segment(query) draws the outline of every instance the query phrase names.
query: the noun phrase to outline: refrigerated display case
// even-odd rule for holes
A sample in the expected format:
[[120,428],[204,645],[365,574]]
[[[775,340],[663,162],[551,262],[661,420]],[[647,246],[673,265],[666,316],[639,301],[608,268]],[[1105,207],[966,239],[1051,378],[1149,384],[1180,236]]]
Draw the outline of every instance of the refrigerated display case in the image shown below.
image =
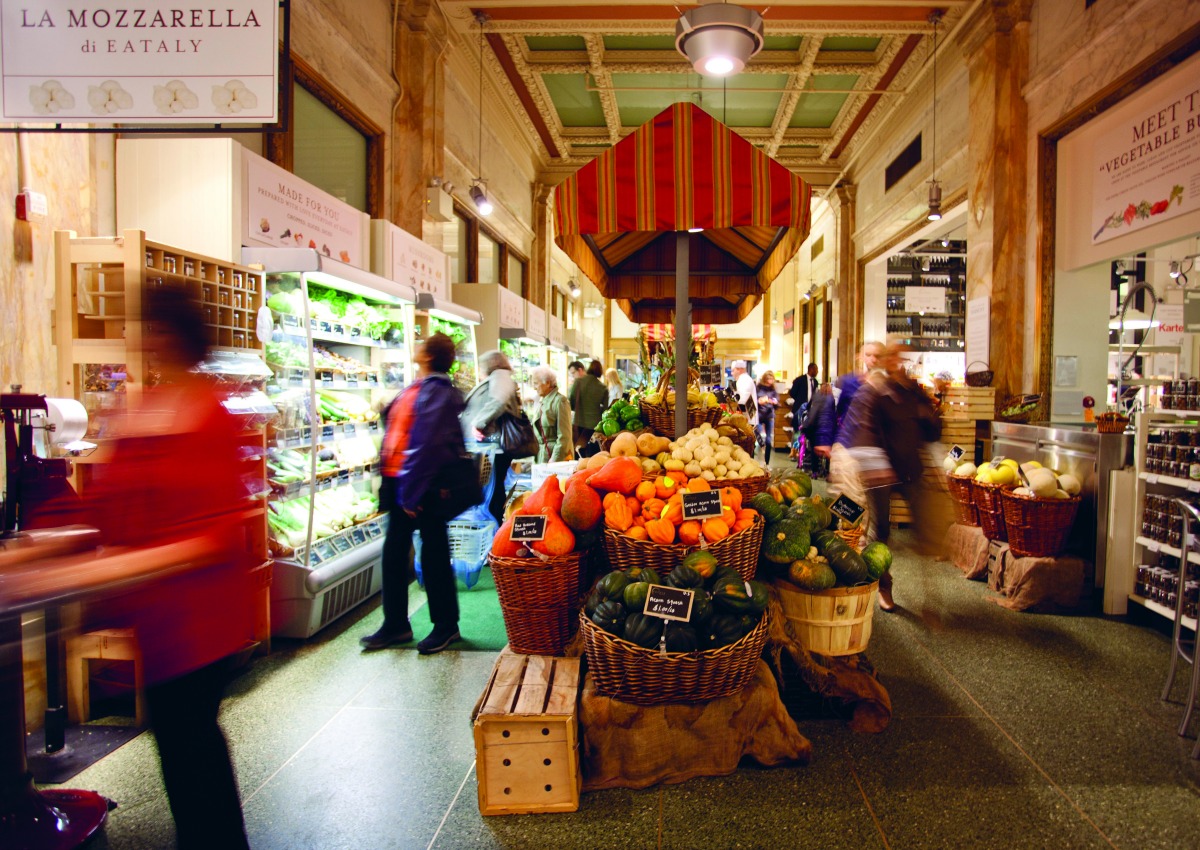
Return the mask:
[[[513,368],[513,378],[520,390],[523,405],[529,410],[536,402],[537,397],[530,382],[530,369],[544,362],[545,345],[544,313],[531,305],[518,295],[499,284],[460,283],[452,285],[453,298],[455,303],[476,311],[481,315],[481,323],[475,328],[477,344],[480,351],[499,350],[507,356]],[[531,314],[535,321],[540,311],[543,324],[540,334],[536,334],[527,326]]]
[[380,562],[387,515],[378,508],[379,450],[382,434],[380,410],[411,380],[415,290],[305,249],[244,249],[245,262],[263,265],[273,328],[266,359],[274,375],[267,389],[280,414],[267,436],[268,517],[274,563],[272,618],[275,635],[306,638],[381,589]]
[[475,329],[483,319],[478,312],[440,299],[427,293],[418,293],[415,328],[416,342],[438,332],[446,334],[455,342],[455,361],[449,373],[454,385],[465,394],[470,392],[478,382],[478,362]]

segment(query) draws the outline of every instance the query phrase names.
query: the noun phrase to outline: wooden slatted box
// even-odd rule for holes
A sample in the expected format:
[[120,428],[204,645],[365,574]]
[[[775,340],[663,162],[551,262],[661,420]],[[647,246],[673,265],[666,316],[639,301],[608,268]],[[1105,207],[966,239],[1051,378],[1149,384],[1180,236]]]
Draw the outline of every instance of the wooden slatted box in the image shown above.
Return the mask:
[[580,659],[521,655],[506,652],[499,657],[479,703],[474,729],[480,813],[490,815],[576,811],[580,805],[581,775],[579,762],[578,699],[580,680]]
[[991,387],[976,388],[972,387],[951,387],[945,391],[942,401],[941,418],[946,421],[955,420],[984,421],[993,419],[995,406],[995,388]]

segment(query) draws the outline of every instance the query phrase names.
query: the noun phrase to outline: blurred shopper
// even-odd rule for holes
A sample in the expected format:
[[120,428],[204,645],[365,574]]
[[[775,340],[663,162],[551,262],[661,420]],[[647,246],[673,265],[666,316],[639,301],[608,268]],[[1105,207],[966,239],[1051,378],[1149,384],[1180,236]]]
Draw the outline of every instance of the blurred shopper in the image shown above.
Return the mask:
[[775,382],[775,377],[773,371],[767,369],[762,375],[756,387],[756,400],[759,417],[759,422],[756,431],[759,443],[764,446],[764,454],[765,464],[769,467],[774,439],[775,414],[779,404],[779,397]]
[[746,361],[741,359],[731,362],[731,375],[734,380],[734,391],[739,409],[743,411],[752,429],[756,428],[759,420],[757,404],[756,385],[753,379],[748,373]]
[[[492,350],[482,354],[479,361],[481,374],[485,377],[467,396],[461,422],[465,440],[479,442],[496,441],[497,421],[504,412],[518,418],[522,412],[518,389],[511,376],[511,363],[501,351]],[[489,512],[499,524],[503,524],[506,495],[505,482],[512,462],[519,455],[505,452],[500,446],[492,457],[492,475],[485,496]]]
[[533,420],[534,429],[538,437],[539,447],[537,462],[544,463],[567,461],[574,457],[570,410],[567,399],[559,392],[556,373],[549,366],[541,365],[532,370],[531,377],[533,386],[539,397],[538,403]]
[[840,391],[836,408],[839,433],[840,437],[851,404],[865,377],[877,368],[884,348],[882,343],[871,341],[865,343],[861,348],[857,359],[860,366],[860,370],[839,377],[836,384]]
[[793,431],[793,451],[790,456],[796,456],[799,464],[803,464],[803,438],[802,429],[804,413],[807,405],[815,394],[818,383],[817,376],[819,367],[814,363],[809,363],[805,372],[793,379],[788,392],[789,418]]
[[[607,405],[608,390],[601,379],[604,373],[602,365],[597,360],[592,360],[587,368],[571,384],[568,398],[574,430],[572,444],[582,446],[590,440]],[[569,447],[567,459],[573,456]],[[557,379],[554,386],[557,390]]]
[[827,476],[829,471],[829,462],[837,428],[836,405],[833,386],[828,383],[820,385],[807,405],[804,420],[804,428],[803,432],[805,449],[811,456],[804,459],[813,473],[814,477],[823,478]]
[[390,407],[388,427],[381,451],[383,477],[395,480],[393,486],[380,492],[395,493],[388,504],[380,507],[389,511],[389,523],[382,554],[382,589],[384,620],[378,631],[359,640],[365,650],[377,650],[414,639],[408,616],[409,563],[414,530],[422,534],[421,562],[433,631],[416,645],[421,654],[438,653],[460,638],[456,578],[451,564],[446,520],[432,503],[439,474],[465,451],[459,416],[463,411],[464,401],[447,374],[455,358],[454,342],[447,336],[437,332],[426,339],[416,350],[417,378]]
[[[870,380],[856,393],[848,414],[852,427],[846,447],[848,456],[846,477],[855,479],[866,495],[869,518],[869,538],[887,543],[890,535],[890,499],[893,491],[899,491],[908,502],[921,553],[932,553],[940,536],[944,507],[939,502],[941,494],[923,486],[926,446],[940,437],[940,421],[929,398],[904,369],[903,346],[893,345],[886,348],[880,361],[886,376],[881,380]],[[880,578],[880,607],[886,611],[895,610],[890,570]]]
[[237,653],[248,647],[251,631],[250,567],[257,565],[244,550],[236,513],[244,508],[247,494],[240,479],[237,434],[241,426],[225,411],[211,381],[191,370],[206,357],[207,339],[199,306],[183,290],[158,286],[142,293],[142,345],[161,382],[145,390],[137,407],[129,411],[109,462],[97,468],[91,508],[108,547],[168,548],[173,569],[106,604],[103,615],[109,623],[133,626],[140,647],[146,704],[180,848],[248,848],[237,786],[226,740],[218,721],[219,705]]
[[622,398],[624,393],[624,388],[620,378],[619,374],[615,368],[608,368],[604,374],[604,382],[608,392],[607,403],[609,407],[617,400]]

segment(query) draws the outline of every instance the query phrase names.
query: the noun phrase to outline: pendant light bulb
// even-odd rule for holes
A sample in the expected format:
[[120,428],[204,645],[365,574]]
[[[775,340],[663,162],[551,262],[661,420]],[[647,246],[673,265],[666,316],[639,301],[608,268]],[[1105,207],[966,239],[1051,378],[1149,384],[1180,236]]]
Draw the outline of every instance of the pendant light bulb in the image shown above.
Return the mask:
[[935,179],[929,181],[930,186],[928,200],[928,207],[927,220],[932,221],[937,221],[942,218],[941,207],[941,201],[942,195],[939,182]]
[[477,209],[481,215],[488,216],[492,213],[494,208],[487,196],[481,184],[476,183],[469,189],[469,194]]

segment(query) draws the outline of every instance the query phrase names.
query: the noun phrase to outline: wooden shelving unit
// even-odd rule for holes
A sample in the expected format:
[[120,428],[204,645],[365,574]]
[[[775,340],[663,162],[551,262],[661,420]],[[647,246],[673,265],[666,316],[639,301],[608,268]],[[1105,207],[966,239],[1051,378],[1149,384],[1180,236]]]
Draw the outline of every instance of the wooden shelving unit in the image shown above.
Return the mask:
[[[889,258],[887,264],[887,341],[907,344],[915,352],[963,353],[965,343],[966,243],[952,241],[944,249],[946,255],[940,255],[932,248],[920,255],[899,254]],[[906,302],[906,287],[941,287],[945,289],[945,302],[941,309],[920,311]],[[928,260],[929,270],[922,270],[923,260]]]

